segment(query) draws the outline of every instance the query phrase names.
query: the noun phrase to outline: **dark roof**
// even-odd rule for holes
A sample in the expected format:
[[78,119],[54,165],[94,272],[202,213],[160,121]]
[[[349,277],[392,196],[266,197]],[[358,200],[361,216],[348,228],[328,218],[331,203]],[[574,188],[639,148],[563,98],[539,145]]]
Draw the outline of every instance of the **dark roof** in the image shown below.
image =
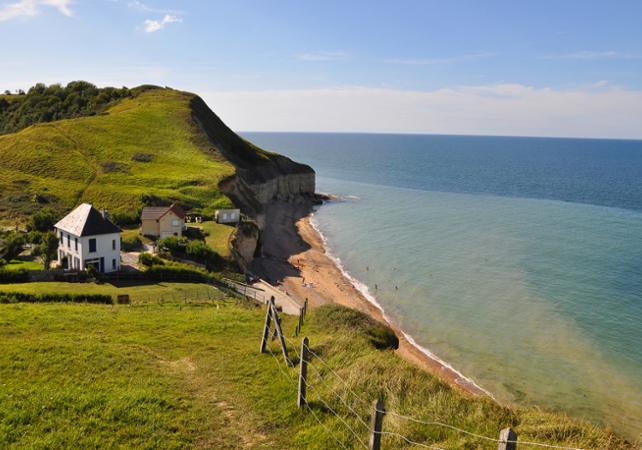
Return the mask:
[[54,225],[57,228],[77,236],[87,236],[116,233],[121,231],[119,227],[106,218],[95,208],[91,204],[83,203]]
[[179,218],[184,219],[185,217],[185,213],[181,207],[177,205],[173,204],[169,206],[160,206],[144,207],[141,214],[141,219],[144,220],[148,219],[157,220],[162,217],[170,211],[177,215]]

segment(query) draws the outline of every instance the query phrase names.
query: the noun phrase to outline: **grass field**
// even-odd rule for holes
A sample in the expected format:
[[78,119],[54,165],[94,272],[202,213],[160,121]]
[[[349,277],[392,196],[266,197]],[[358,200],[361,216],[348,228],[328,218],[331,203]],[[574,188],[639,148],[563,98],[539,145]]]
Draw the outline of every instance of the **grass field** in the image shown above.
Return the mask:
[[8,262],[3,268],[9,270],[17,270],[21,269],[32,270],[42,270],[44,265],[33,257],[19,257]]
[[[426,419],[437,419],[477,433],[496,437],[500,428],[511,424],[523,439],[588,448],[628,448],[608,432],[552,414],[531,410],[515,412],[484,399],[473,399],[456,392],[442,382],[400,360],[392,350],[377,350],[373,344],[383,334],[366,318],[352,311],[326,307],[311,312],[303,329],[310,338],[310,348],[333,368],[340,380],[314,355],[309,371],[309,410],[298,410],[295,405],[295,380],[298,368],[286,369],[280,355],[258,354],[264,312],[261,308],[229,302],[219,306],[173,303],[118,306],[55,304],[22,304],[0,305],[0,448],[16,449],[117,448],[156,449],[200,448],[330,449],[339,448],[335,438],[348,448],[363,448],[359,440],[367,441],[367,430],[346,405],[368,423],[371,400],[383,396],[388,410]],[[384,419],[384,430],[398,432],[418,442],[450,449],[487,449],[497,445],[446,428],[415,424],[390,415]],[[412,448],[396,437],[384,436],[384,449]],[[285,317],[282,324],[288,338],[294,327],[294,318]],[[276,341],[269,345],[277,353]],[[355,430],[356,436],[349,431],[346,424]]]
[[212,221],[207,221],[197,225],[203,230],[210,234],[205,239],[207,245],[222,256],[227,257],[230,255],[229,238],[236,227],[230,225],[222,224]]
[[145,92],[134,98],[123,100],[108,110],[106,114],[34,125],[17,133],[0,136],[0,218],[24,217],[45,205],[53,206],[63,212],[84,201],[91,202],[117,213],[134,213],[141,204],[142,195],[154,196],[211,214],[215,208],[231,205],[230,200],[219,191],[218,184],[221,179],[234,173],[234,167],[217,152],[193,121],[190,103],[193,95],[173,90],[156,89]]
[[50,294],[54,293],[65,294],[104,294],[111,295],[114,299],[118,295],[126,294],[130,296],[130,300],[135,303],[154,303],[181,302],[208,299],[221,299],[225,296],[217,289],[207,284],[191,283],[153,282],[146,283],[136,282],[100,283],[41,282],[32,282],[28,283],[8,284],[0,285],[0,292],[16,292],[34,294]]

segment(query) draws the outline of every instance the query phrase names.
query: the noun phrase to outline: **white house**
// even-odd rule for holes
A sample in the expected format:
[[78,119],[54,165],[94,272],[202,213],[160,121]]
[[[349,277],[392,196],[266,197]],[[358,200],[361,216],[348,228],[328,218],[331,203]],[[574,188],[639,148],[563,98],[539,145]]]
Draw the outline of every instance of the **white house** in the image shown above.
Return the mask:
[[90,265],[100,272],[111,272],[120,269],[120,229],[109,220],[106,209],[100,212],[90,204],[83,203],[54,225],[59,240],[58,255],[58,260],[61,265],[65,257],[67,261],[65,269],[86,270]]
[[216,222],[221,223],[238,223],[240,219],[240,209],[222,209],[215,211],[215,218]]

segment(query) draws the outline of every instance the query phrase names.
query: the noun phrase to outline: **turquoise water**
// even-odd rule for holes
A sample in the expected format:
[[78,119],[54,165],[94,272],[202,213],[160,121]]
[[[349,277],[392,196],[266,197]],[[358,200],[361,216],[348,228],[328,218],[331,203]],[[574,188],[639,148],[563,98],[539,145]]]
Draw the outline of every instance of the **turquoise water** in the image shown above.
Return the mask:
[[247,137],[258,144],[311,164],[318,172],[318,190],[338,194],[341,200],[322,206],[313,217],[331,250],[348,272],[363,283],[389,316],[420,344],[502,401],[566,410],[577,416],[609,424],[635,437],[642,428],[642,142],[511,138],[464,138],[437,136],[252,134]]

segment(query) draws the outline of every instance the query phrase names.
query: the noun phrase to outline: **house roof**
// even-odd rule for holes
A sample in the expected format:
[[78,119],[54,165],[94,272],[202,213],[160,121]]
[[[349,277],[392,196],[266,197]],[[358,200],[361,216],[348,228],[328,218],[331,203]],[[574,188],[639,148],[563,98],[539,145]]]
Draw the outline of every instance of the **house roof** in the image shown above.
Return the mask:
[[141,214],[141,219],[143,220],[150,219],[154,220],[158,220],[166,214],[171,211],[179,217],[179,218],[184,219],[185,217],[185,213],[181,207],[177,205],[173,204],[169,206],[160,206],[144,207]]
[[87,236],[116,233],[121,231],[119,227],[115,225],[108,219],[104,218],[102,214],[90,204],[84,203],[77,207],[61,220],[55,224],[55,227],[74,235],[79,236]]

